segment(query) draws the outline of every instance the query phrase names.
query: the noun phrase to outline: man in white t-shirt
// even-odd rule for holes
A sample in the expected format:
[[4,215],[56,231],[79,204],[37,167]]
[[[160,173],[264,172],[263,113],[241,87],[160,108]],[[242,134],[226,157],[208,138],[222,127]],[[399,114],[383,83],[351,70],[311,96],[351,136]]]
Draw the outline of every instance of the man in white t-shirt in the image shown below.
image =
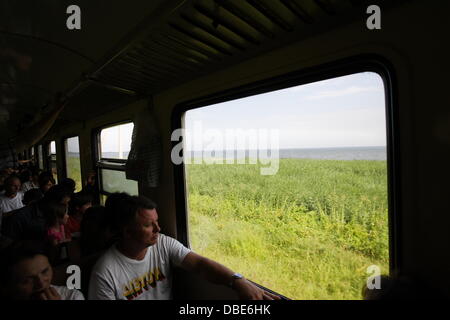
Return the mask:
[[5,181],[5,193],[2,195],[0,195],[0,227],[1,225],[1,219],[4,214],[15,210],[24,207],[23,201],[23,192],[19,191],[21,187],[20,178],[13,176],[9,176]]
[[120,240],[107,251],[97,262],[92,271],[89,286],[89,300],[139,300],[172,299],[172,267],[178,266],[190,271],[198,273],[213,283],[231,286],[241,299],[278,299],[278,297],[259,288],[236,273],[216,262],[201,256],[193,252],[174,239],[159,233],[158,215],[154,203],[143,196],[135,197],[122,195],[121,200],[117,202],[112,215],[114,225],[121,236]]

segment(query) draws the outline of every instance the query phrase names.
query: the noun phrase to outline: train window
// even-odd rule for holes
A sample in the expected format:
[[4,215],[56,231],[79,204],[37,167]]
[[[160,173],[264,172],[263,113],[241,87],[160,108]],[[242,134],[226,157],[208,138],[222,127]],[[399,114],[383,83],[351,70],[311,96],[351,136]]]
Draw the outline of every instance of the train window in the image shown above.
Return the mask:
[[131,141],[132,133],[134,126],[132,122],[118,125],[101,129],[98,135],[99,148],[97,166],[99,179],[100,199],[103,204],[108,195],[115,192],[126,192],[132,195],[138,195],[138,185],[136,181],[132,180],[127,180],[125,174],[125,165],[131,146]]
[[43,149],[42,145],[38,145],[38,164],[39,168],[43,170],[44,168],[43,150]]
[[126,160],[130,150],[132,133],[134,127],[134,123],[129,123],[102,129],[100,135],[100,141],[101,159],[119,159]]
[[81,171],[80,158],[79,143],[79,139],[77,135],[76,137],[72,137],[65,140],[65,149],[66,171],[66,177],[73,179],[76,183],[76,192],[80,192],[83,186],[82,184]]
[[185,169],[190,247],[199,253],[221,262],[263,286],[293,299],[361,299],[362,288],[367,282],[368,270],[377,270],[382,274],[389,274],[389,234],[388,217],[385,97],[383,80],[376,72],[362,72],[188,110],[184,114],[184,129],[183,150]]
[[48,146],[49,150],[48,151],[48,163],[51,171],[55,179],[56,183],[58,183],[57,165],[56,158],[56,142],[52,140]]

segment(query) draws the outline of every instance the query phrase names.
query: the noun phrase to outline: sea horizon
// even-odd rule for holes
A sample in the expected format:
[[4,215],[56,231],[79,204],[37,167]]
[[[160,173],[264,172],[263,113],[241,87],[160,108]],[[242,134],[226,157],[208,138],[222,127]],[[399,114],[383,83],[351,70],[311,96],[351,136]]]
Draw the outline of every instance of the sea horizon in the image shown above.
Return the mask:
[[[280,148],[278,151],[278,157],[281,159],[305,159],[338,160],[374,160],[385,161],[387,157],[386,154],[386,146],[354,146],[350,147],[322,147],[300,148]],[[222,154],[222,156],[217,158],[224,158],[228,152],[233,151],[234,158],[240,158],[252,156],[267,158],[272,158],[273,156],[270,152],[270,150],[256,150],[222,150],[218,155]],[[204,152],[208,152],[210,154],[216,155],[214,151],[192,151],[187,150],[185,154],[191,155],[190,159],[203,157]],[[102,155],[105,158],[118,158],[118,152],[103,152]],[[126,159],[128,155],[129,151],[123,152],[123,157]],[[72,155],[76,155],[74,152]]]

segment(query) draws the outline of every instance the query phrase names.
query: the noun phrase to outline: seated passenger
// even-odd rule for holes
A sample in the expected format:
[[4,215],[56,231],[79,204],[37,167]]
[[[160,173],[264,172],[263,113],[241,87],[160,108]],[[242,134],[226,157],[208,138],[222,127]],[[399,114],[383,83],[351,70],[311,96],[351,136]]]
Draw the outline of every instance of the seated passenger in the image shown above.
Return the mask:
[[139,300],[172,299],[172,266],[180,266],[188,271],[197,272],[213,283],[227,285],[233,288],[241,299],[278,299],[278,297],[261,289],[224,266],[193,252],[174,239],[159,233],[158,215],[154,203],[145,197],[133,197],[129,196],[120,201],[120,205],[113,218],[113,225],[120,234],[120,240],[109,249],[97,262],[92,271],[89,286],[89,299],[98,300]]
[[23,183],[22,184],[22,192],[26,193],[28,191],[34,189],[38,189],[39,187],[39,171],[36,169],[34,169],[30,171],[30,175],[29,180]]
[[14,244],[7,248],[2,254],[0,262],[0,297],[4,300],[84,300],[83,294],[79,291],[74,289],[69,289],[64,286],[56,286],[52,285],[53,271],[46,254],[42,247],[36,244],[27,242]]
[[49,172],[41,172],[41,173],[38,180],[39,186],[40,191],[44,194],[53,186],[55,185],[55,181],[51,173]]
[[23,204],[26,206],[36,202],[43,198],[43,196],[42,192],[38,189],[30,189],[24,193]]
[[86,211],[80,226],[80,243],[81,255],[84,257],[101,253],[112,245],[115,241],[114,233],[111,231],[110,224],[110,217],[104,206],[99,206],[88,208]]
[[10,212],[20,208],[24,207],[23,201],[23,192],[19,191],[21,186],[19,177],[14,176],[9,176],[5,181],[5,193],[2,195],[0,195],[0,228],[2,221],[3,215]]
[[66,238],[79,237],[80,233],[80,227],[85,211],[92,206],[92,198],[90,195],[83,192],[74,193],[69,203],[69,218],[65,226]]
[[54,186],[47,192],[41,200],[31,204],[16,211],[15,214],[10,217],[8,222],[2,225],[2,234],[7,237],[11,238],[12,240],[33,239],[41,239],[45,238],[46,230],[45,220],[43,210],[48,203],[61,203],[67,205],[70,199],[70,194],[63,188],[59,186]]
[[56,246],[62,243],[70,241],[70,238],[66,238],[66,235],[64,226],[67,222],[69,217],[68,214],[68,208],[66,204],[50,202],[43,208],[46,227],[46,236],[48,241],[54,246]]
[[76,183],[73,179],[69,178],[64,178],[60,180],[58,184],[65,188],[73,194],[75,192],[76,188]]

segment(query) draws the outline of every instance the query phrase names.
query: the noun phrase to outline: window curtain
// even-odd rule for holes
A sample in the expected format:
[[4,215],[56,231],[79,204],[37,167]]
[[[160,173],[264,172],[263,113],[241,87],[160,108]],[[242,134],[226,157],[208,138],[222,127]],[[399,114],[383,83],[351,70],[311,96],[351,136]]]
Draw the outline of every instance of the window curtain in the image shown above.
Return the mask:
[[131,147],[126,164],[125,169],[127,179],[141,182],[143,186],[152,187],[157,187],[160,182],[160,177],[162,153],[162,149],[161,138],[154,112],[153,100],[149,100],[149,106],[144,111],[140,112],[135,116]]

